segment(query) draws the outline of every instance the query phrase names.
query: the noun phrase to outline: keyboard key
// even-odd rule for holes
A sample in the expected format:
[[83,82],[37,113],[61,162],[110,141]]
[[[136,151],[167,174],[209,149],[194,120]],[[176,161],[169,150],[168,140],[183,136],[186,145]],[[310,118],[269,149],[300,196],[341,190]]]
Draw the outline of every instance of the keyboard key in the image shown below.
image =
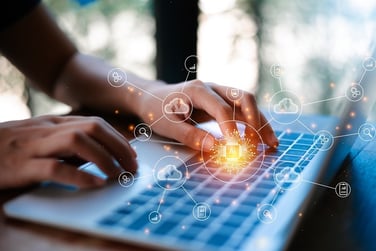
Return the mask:
[[227,241],[231,236],[232,235],[227,235],[223,234],[220,232],[219,232],[215,234],[208,240],[208,244],[215,246],[220,247],[226,243]]
[[203,230],[203,228],[191,227],[187,228],[180,236],[182,238],[187,240],[191,240],[196,239]]
[[285,155],[280,159],[283,161],[287,161],[296,162],[300,160],[301,158],[301,156]]
[[103,226],[113,226],[118,224],[124,217],[124,215],[122,214],[112,214],[110,215],[105,217],[97,223]]
[[282,139],[287,139],[294,140],[298,138],[301,134],[300,133],[296,133],[290,132],[291,133],[286,133],[282,135]]
[[[153,233],[162,234],[160,235],[167,234],[169,232],[178,225],[179,225],[179,222],[175,221],[167,220],[162,220],[159,224],[159,225],[154,231],[153,229]],[[170,219],[172,218],[174,217],[170,217]]]

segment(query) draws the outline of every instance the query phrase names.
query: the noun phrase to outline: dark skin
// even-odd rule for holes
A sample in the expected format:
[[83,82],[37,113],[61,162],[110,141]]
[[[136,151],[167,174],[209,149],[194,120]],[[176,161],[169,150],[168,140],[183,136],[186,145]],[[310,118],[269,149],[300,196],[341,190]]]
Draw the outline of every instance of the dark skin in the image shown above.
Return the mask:
[[[59,28],[44,5],[40,4],[26,16],[0,34],[0,50],[35,86],[52,97],[65,103],[76,109],[87,107],[99,111],[112,112],[116,109],[123,113],[136,115],[149,124],[160,118],[152,127],[154,132],[181,142],[192,148],[208,150],[214,142],[214,137],[210,137],[202,147],[201,143],[207,132],[197,128],[188,121],[179,124],[173,123],[163,116],[161,105],[163,99],[173,92],[181,92],[184,84],[184,92],[192,101],[192,118],[198,121],[204,118],[213,118],[219,123],[233,119],[233,102],[226,97],[226,87],[210,83],[204,83],[198,80],[174,85],[167,85],[160,81],[150,81],[127,72],[129,85],[119,88],[113,88],[107,82],[107,73],[114,67],[100,59],[81,54],[75,46]],[[113,160],[117,160],[123,169],[133,172],[137,170],[136,155],[126,139],[103,119],[92,117],[66,116],[45,116],[19,121],[0,123],[0,169],[2,174],[0,178],[0,188],[22,186],[46,180],[50,180],[78,186],[83,188],[101,186],[105,184],[103,180],[77,170],[76,167],[60,161],[63,158],[74,156],[96,163],[109,177],[116,177],[121,170],[114,165]],[[260,132],[265,143],[272,147],[276,147],[278,142],[271,127],[267,123],[265,118],[258,109],[253,94],[244,93],[243,97],[236,105],[236,119],[246,122],[256,129],[262,127]],[[224,134],[233,131],[236,127],[235,123],[223,123],[221,129]],[[132,91],[126,87],[136,88]],[[149,118],[151,113],[154,121]]]

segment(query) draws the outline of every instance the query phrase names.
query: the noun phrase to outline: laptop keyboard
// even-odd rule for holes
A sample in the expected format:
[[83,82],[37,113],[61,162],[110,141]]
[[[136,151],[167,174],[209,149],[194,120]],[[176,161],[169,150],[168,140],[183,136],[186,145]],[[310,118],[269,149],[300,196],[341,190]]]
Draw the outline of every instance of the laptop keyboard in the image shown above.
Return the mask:
[[[274,172],[287,167],[295,167],[296,172],[302,171],[318,151],[318,142],[313,143],[314,135],[308,134],[281,132],[275,132],[281,144],[276,150],[266,150],[262,165],[252,177],[246,181],[242,182],[246,173],[230,174],[218,169],[210,172],[223,172],[223,174],[215,173],[217,178],[218,175],[231,176],[231,182],[224,183],[211,175],[197,156],[187,162],[189,177],[181,188],[174,190],[165,190],[156,184],[151,184],[138,195],[129,201],[124,202],[122,206],[113,210],[109,214],[98,221],[98,225],[109,230],[114,228],[126,231],[149,236],[166,243],[179,243],[179,246],[189,249],[200,249],[208,247],[218,250],[225,245],[227,250],[237,250],[251,234],[260,221],[257,216],[257,208],[262,204],[275,204],[283,194],[284,187],[277,186],[273,176]],[[192,210],[199,203],[206,203],[210,208],[210,216],[202,221],[193,216]],[[158,210],[162,218],[156,225],[149,222],[150,212]],[[258,161],[257,157],[254,162]]]

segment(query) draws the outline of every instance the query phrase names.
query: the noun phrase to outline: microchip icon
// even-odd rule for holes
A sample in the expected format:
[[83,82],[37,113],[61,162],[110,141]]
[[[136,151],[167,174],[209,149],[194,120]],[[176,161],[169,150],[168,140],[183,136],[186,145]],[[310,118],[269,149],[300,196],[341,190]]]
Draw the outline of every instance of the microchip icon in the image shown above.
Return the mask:
[[237,144],[231,145],[227,144],[226,147],[226,158],[229,159],[238,159],[240,156],[240,146]]

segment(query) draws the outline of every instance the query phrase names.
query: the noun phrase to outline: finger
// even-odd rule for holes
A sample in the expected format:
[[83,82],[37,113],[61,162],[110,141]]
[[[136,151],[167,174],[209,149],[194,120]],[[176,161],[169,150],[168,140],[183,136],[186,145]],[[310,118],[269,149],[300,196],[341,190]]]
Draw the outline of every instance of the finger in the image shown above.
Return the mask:
[[102,119],[93,118],[93,122],[84,124],[80,123],[85,129],[86,132],[97,141],[107,149],[111,155],[113,155],[123,168],[125,170],[129,171],[133,173],[137,171],[137,163],[135,159],[138,156],[134,150],[126,139],[110,125]]
[[211,89],[207,87],[200,81],[194,81],[191,89],[187,88],[190,93],[189,94],[192,100],[194,107],[205,111],[217,121],[223,134],[226,136],[228,136],[235,131],[237,131],[237,127],[235,122],[231,120],[233,120],[233,110],[231,106],[221,97],[215,92]]
[[55,159],[35,159],[28,162],[28,163],[23,170],[22,174],[24,177],[24,183],[39,182],[48,180],[60,183],[77,186],[83,188],[87,188],[101,186],[105,184],[105,180],[100,178],[78,170],[75,166],[72,166],[61,162]]
[[73,127],[74,128],[80,128],[87,134],[94,139],[100,144],[117,160],[123,169],[132,172],[136,172],[137,166],[136,160],[137,154],[126,139],[120,133],[104,120],[98,117],[92,117],[84,118],[76,116],[70,116],[65,118],[63,123],[59,124],[59,128],[69,129]]
[[[81,158],[94,163],[110,177],[116,177],[120,172],[119,168],[115,165],[112,157],[107,151],[104,147],[100,146],[97,142],[80,130],[74,129],[75,130],[66,131],[57,134],[51,135],[48,137],[40,139],[36,139],[32,147],[34,147],[33,152],[34,156],[39,157],[54,156],[58,156],[62,154],[66,156],[68,154],[77,155]],[[60,142],[57,145],[56,142]]]
[[266,119],[264,115],[260,112],[261,129],[259,131],[265,143],[269,146],[275,148],[277,148],[279,144],[279,141],[275,135],[274,131],[271,126],[269,122]]
[[[206,152],[210,151],[214,145],[216,140],[211,134],[190,124],[186,123],[180,123],[178,127],[170,123],[166,120],[161,120],[161,126],[158,128],[163,128],[163,131],[159,132],[156,128],[156,132],[174,139],[193,149],[198,150],[202,150]],[[170,132],[167,136],[164,132]]]

